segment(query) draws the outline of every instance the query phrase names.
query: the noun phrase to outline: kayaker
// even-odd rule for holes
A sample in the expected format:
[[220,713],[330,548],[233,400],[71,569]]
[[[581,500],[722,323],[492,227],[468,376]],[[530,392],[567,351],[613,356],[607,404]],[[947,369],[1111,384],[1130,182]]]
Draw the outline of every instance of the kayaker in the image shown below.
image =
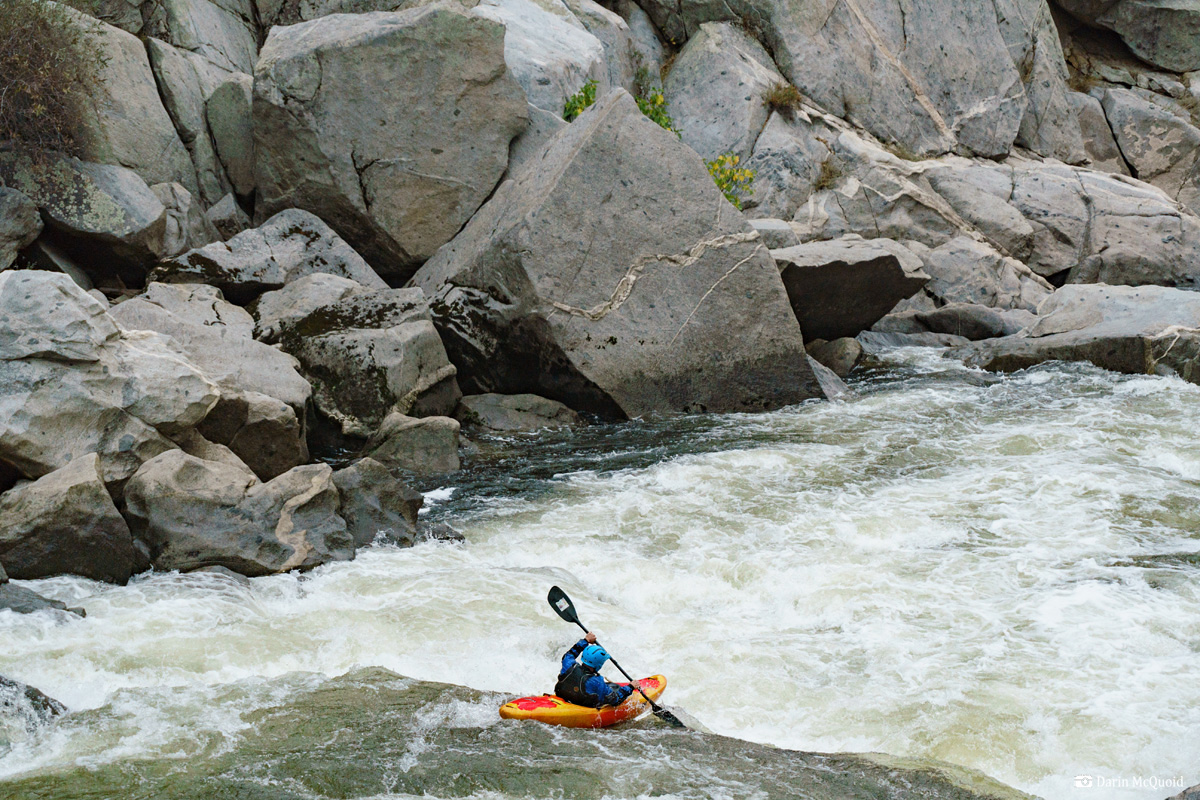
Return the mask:
[[596,636],[589,632],[585,637],[574,644],[563,656],[561,669],[555,689],[556,696],[574,704],[594,708],[619,705],[634,692],[631,686],[611,684],[599,674],[599,670],[610,657],[604,648],[596,643]]

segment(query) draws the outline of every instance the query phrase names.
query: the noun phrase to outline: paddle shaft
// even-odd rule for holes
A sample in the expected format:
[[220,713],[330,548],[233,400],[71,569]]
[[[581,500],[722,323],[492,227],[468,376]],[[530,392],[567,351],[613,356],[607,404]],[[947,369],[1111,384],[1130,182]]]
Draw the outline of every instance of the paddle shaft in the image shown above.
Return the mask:
[[[609,660],[620,673],[630,681],[630,685],[649,703],[655,713],[670,713],[660,707],[651,699],[645,693],[640,686],[619,664],[610,654]],[[576,618],[574,622],[587,634],[591,632]]]

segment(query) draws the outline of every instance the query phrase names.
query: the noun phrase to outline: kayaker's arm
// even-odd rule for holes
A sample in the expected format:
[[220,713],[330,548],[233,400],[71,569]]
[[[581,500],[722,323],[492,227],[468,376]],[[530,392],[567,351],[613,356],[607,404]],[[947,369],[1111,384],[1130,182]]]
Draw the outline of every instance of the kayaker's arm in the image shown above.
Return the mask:
[[589,643],[586,638],[578,641],[563,655],[561,669],[559,675],[560,678],[569,670],[574,666],[579,656]]
[[635,691],[630,685],[618,685],[610,683],[602,677],[597,675],[589,678],[585,686],[587,691],[600,699],[600,705],[613,706],[619,705]]

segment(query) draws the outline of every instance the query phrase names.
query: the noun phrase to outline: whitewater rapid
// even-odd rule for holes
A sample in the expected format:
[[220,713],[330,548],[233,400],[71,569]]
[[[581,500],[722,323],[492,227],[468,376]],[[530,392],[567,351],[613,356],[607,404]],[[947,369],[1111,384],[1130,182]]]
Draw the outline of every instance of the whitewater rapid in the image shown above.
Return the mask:
[[[430,513],[464,533],[466,543],[374,548],[309,573],[240,581],[216,574],[149,574],[121,588],[69,577],[27,583],[41,593],[88,609],[86,621],[0,612],[0,674],[33,684],[79,713],[0,756],[0,795],[7,780],[140,758],[205,759],[229,750],[254,727],[250,715],[359,667],[378,666],[409,677],[513,695],[551,691],[558,657],[580,634],[552,614],[544,599],[550,584],[561,584],[613,654],[633,673],[668,675],[667,705],[684,710],[718,734],[805,751],[886,753],[963,764],[1046,799],[1159,800],[1180,790],[1162,781],[1200,782],[1200,388],[1172,378],[1118,376],[1088,367],[1050,365],[1012,376],[991,376],[949,363],[926,351],[905,350],[856,381],[857,396],[844,403],[811,403],[774,413],[639,422],[486,442],[477,464],[445,487],[428,487]],[[500,725],[492,706],[481,701],[456,711],[477,726]],[[1092,776],[1091,788],[1076,788],[1076,776]]]

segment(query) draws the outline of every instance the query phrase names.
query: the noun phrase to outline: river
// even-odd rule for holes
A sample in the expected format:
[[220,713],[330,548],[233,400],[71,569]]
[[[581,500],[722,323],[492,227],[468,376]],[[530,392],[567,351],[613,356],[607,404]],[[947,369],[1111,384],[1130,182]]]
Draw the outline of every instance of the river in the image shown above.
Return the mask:
[[[405,550],[380,545],[309,573],[240,581],[216,574],[147,574],[120,588],[69,577],[30,582],[31,589],[88,609],[86,621],[0,612],[0,674],[36,685],[76,713],[15,743],[0,758],[0,797],[640,797],[781,797],[820,771],[784,750],[881,753],[965,765],[1019,789],[1055,800],[1161,800],[1200,778],[1200,386],[1168,378],[1119,376],[1082,365],[1049,365],[1011,376],[981,374],[922,350],[901,350],[854,378],[855,397],[844,403],[810,403],[772,413],[650,420],[480,441],[481,453],[446,486],[426,486],[428,514],[462,531],[466,543],[431,542]],[[623,731],[571,732],[499,720],[494,709],[507,696],[551,691],[558,658],[580,633],[554,615],[544,599],[550,585],[561,584],[609,649],[631,672],[669,676],[663,702],[721,736],[691,737],[645,721]]]

